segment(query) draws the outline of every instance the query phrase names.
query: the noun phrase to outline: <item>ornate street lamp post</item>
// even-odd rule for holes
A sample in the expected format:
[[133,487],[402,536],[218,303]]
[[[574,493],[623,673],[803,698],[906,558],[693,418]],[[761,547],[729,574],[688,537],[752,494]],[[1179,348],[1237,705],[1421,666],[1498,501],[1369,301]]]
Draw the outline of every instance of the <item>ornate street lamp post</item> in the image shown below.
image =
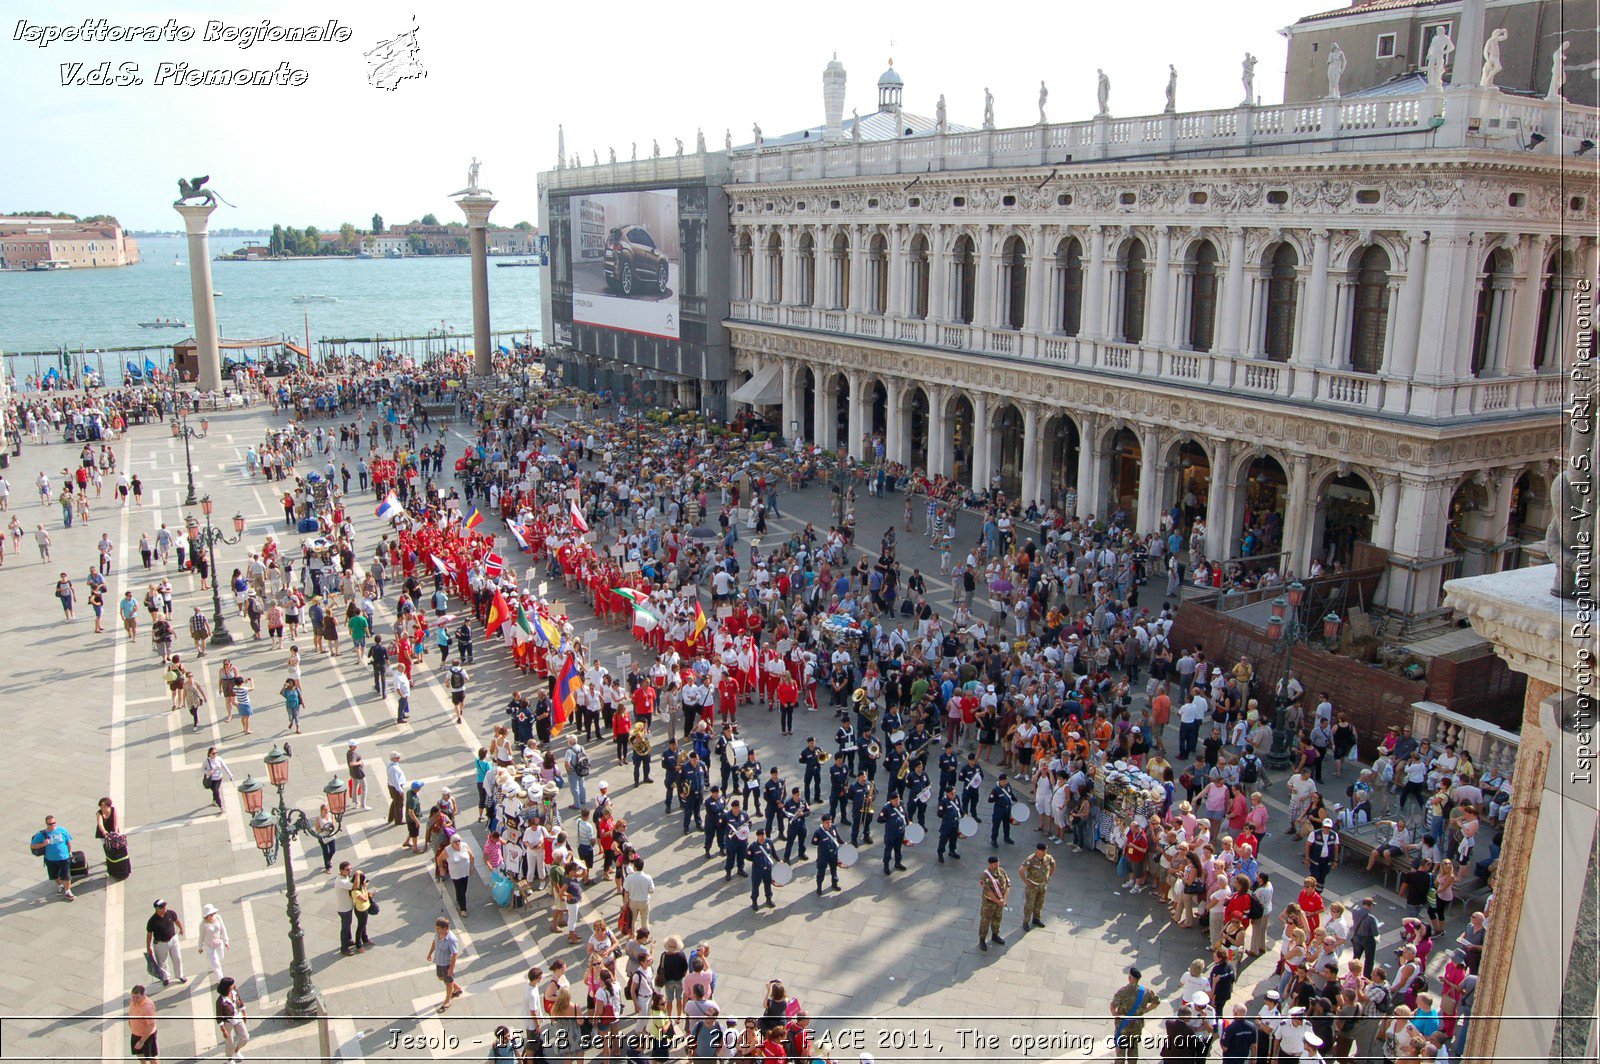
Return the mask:
[[174,437],[182,436],[184,442],[187,477],[187,493],[184,506],[196,506],[196,493],[193,472],[190,444],[190,439],[204,439],[208,434],[209,424],[208,419],[201,418],[201,430],[197,432],[188,426],[186,413],[180,408],[178,419],[171,424]]
[[239,543],[242,539],[247,523],[242,514],[237,512],[232,519],[236,535],[231,538],[226,536],[221,529],[212,527],[211,521],[214,505],[209,494],[199,501],[205,521],[204,534],[204,545],[208,550],[211,573],[214,609],[213,622],[213,632],[208,642],[215,648],[233,644],[233,638],[227,630],[220,602],[220,577],[215,558],[215,543],[220,542],[231,545]]
[[[1267,765],[1281,771],[1291,763],[1290,747],[1291,737],[1287,724],[1287,708],[1292,701],[1289,688],[1294,647],[1299,644],[1312,642],[1312,633],[1300,614],[1306,600],[1307,588],[1299,581],[1293,581],[1286,590],[1286,596],[1274,599],[1271,605],[1272,612],[1265,629],[1275,651],[1283,655],[1282,675],[1277,686],[1272,746],[1266,757]],[[1330,611],[1322,620],[1322,640],[1330,646],[1337,645],[1342,619],[1339,614]]]
[[[303,833],[325,841],[333,837],[341,827],[347,799],[345,786],[336,776],[322,789],[334,823],[334,831],[323,833],[299,808],[289,808],[284,795],[289,776],[290,754],[275,746],[265,759],[269,783],[276,788],[278,801],[275,810],[263,810],[263,785],[249,776],[238,788],[257,845],[270,867],[280,852]],[[290,1018],[301,1019],[325,1014],[325,1007],[305,953],[292,854],[285,853],[284,866],[291,960],[292,986],[286,1001],[286,1013]]]

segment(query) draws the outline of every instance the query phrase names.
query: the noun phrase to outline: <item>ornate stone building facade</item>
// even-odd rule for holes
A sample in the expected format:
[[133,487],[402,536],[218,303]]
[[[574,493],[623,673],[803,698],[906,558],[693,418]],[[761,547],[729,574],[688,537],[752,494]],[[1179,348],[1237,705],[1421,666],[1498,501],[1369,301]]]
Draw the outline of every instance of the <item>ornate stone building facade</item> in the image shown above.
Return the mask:
[[792,435],[865,459],[881,444],[888,460],[1017,498],[1103,516],[1122,510],[1147,532],[1171,509],[1206,521],[1211,556],[1236,557],[1253,528],[1257,553],[1280,553],[1287,569],[1304,574],[1315,557],[1348,562],[1369,543],[1389,556],[1382,603],[1404,615],[1436,609],[1442,580],[1521,564],[1532,530],[1542,528],[1568,384],[1564,371],[1591,329],[1586,302],[1595,271],[1595,155],[1573,155],[1595,135],[1596,113],[1465,88],[1406,97],[1165,115],[953,133],[943,120],[909,122],[898,140],[842,142],[822,134],[734,150],[727,189],[734,236],[729,334],[742,391]]

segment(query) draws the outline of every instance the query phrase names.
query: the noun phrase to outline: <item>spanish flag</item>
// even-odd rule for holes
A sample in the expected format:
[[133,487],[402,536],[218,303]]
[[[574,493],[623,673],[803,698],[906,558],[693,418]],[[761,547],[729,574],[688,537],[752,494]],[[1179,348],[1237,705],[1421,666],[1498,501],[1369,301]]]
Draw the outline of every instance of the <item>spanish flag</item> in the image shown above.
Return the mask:
[[475,505],[466,516],[463,523],[465,528],[469,530],[474,530],[483,523],[484,517]]
[[514,620],[514,615],[509,604],[501,592],[496,591],[489,607],[486,623],[486,635],[493,638],[503,625]]
[[573,654],[568,652],[557,675],[553,697],[551,728],[552,738],[559,736],[566,722],[574,715],[576,710],[577,691],[584,685]]
[[695,612],[692,631],[689,640],[690,644],[697,643],[708,627],[708,621],[700,603],[696,600],[695,607]]

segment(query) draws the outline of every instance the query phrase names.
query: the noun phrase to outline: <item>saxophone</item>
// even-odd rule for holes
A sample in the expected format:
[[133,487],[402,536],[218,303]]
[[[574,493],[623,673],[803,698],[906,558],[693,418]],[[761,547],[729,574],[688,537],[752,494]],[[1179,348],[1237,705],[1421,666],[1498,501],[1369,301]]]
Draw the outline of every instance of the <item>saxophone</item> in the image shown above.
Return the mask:
[[896,780],[902,782],[906,780],[909,774],[909,759],[901,763],[896,773]]

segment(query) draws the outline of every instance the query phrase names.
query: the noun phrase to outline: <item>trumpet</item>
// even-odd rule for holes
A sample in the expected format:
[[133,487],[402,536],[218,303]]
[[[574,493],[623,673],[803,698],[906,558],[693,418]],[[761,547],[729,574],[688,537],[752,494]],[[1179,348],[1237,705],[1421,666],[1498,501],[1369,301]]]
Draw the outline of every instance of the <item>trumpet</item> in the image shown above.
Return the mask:
[[870,817],[875,813],[875,804],[876,788],[875,783],[869,782],[866,799],[863,805],[863,815]]

